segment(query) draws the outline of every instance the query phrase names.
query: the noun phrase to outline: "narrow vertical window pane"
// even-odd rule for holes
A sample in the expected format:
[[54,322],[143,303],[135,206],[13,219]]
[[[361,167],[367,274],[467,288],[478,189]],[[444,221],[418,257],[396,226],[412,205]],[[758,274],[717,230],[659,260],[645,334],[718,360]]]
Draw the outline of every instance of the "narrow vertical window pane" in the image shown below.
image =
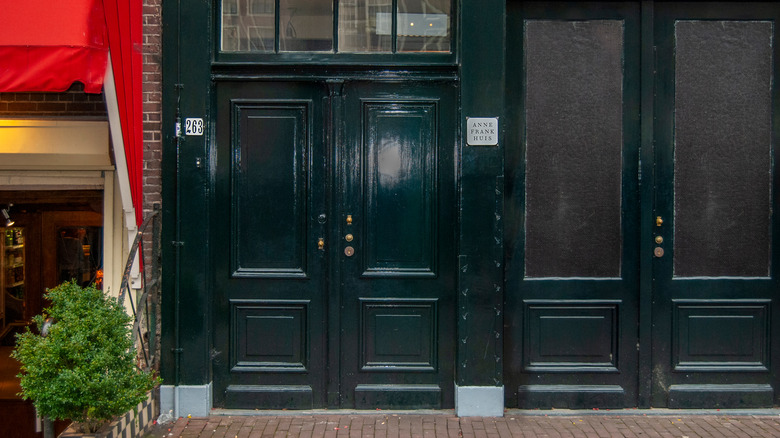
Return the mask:
[[279,32],[280,44],[280,51],[305,51],[309,52],[320,51],[333,51],[333,0],[280,0],[280,28]]
[[397,52],[450,52],[450,16],[451,0],[412,0],[412,1],[398,1],[397,48]]
[[674,192],[674,277],[765,277],[769,275],[771,247],[771,173],[773,26],[771,22],[749,21],[678,21],[675,26],[675,133],[674,156],[675,171]]
[[569,277],[614,278],[621,276],[622,231],[621,216],[623,126],[623,22],[618,20],[558,21],[528,20],[525,25],[526,194],[525,274],[530,278]]
[[221,51],[226,52],[274,52],[275,19],[275,0],[222,0]]
[[339,51],[356,53],[365,52],[390,52],[392,48],[392,0],[341,0],[339,4],[338,31],[339,45]]

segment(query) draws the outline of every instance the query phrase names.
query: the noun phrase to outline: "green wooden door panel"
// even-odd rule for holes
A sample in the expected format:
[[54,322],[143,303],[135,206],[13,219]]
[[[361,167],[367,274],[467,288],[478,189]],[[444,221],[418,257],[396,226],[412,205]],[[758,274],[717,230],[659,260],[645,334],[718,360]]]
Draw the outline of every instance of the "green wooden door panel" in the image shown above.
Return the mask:
[[[638,4],[508,4],[508,59],[508,118],[516,124],[507,136],[505,378],[509,407],[589,407],[637,406],[640,386],[646,405],[675,408],[766,407],[777,403],[780,342],[774,335],[778,312],[777,279],[778,227],[774,148],[778,140],[778,48],[774,31],[780,12],[773,3],[701,3],[659,2],[642,6],[643,29],[639,29]],[[638,151],[638,120],[644,120],[643,144],[649,151]],[[646,327],[650,333],[640,345],[636,327]],[[638,359],[647,360],[645,376],[636,373]],[[643,158],[642,168],[653,175],[637,173],[639,152]],[[639,290],[650,291],[640,310]],[[639,77],[644,77],[645,91],[639,100]],[[611,36],[619,26],[623,33],[622,42]],[[603,147],[617,143],[621,156]],[[616,186],[615,167],[621,172],[622,185]],[[639,212],[648,228],[639,231]],[[620,222],[615,222],[615,205],[620,207]],[[615,187],[620,189],[620,203],[615,204]],[[620,247],[621,259],[611,259]]]
[[324,334],[326,330],[326,258],[318,246],[318,239],[326,237],[326,229],[319,216],[325,212],[325,189],[328,180],[322,118],[325,87],[317,84],[278,83],[262,87],[247,83],[225,82],[216,84],[217,116],[215,152],[215,199],[217,211],[225,213],[214,219],[211,228],[214,274],[214,405],[229,408],[307,408],[324,407],[326,403],[326,371]]
[[232,180],[231,200],[233,224],[230,246],[233,250],[231,266],[233,276],[306,276],[307,254],[307,200],[310,171],[306,158],[311,155],[310,143],[307,139],[307,116],[312,102],[292,102],[266,103],[233,101],[231,118],[238,123],[234,128],[236,142],[232,144]]
[[216,87],[217,109],[215,191],[218,211],[226,212],[212,224],[214,279],[214,405],[227,408],[410,408],[453,407],[455,278],[455,189],[454,166],[457,88],[446,83],[371,84],[353,81],[335,85],[316,81],[304,83],[217,82]]
[[639,57],[639,4],[576,4],[523,3],[508,5],[507,119],[505,218],[505,390],[507,406],[524,408],[553,407],[575,408],[635,406],[637,393],[638,247]]
[[655,147],[656,181],[655,215],[664,219],[653,233],[664,241],[654,246],[664,249],[664,255],[653,259],[654,294],[653,317],[653,405],[680,408],[723,407],[768,407],[777,402],[778,374],[771,362],[778,359],[778,339],[770,335],[777,324],[777,217],[777,182],[774,177],[774,146],[779,136],[775,120],[778,109],[778,51],[774,28],[780,14],[774,3],[724,3],[715,8],[699,4],[657,4],[654,33],[657,51]]
[[437,161],[437,140],[436,131],[437,106],[435,102],[420,103],[389,101],[385,102],[364,102],[362,108],[365,148],[363,155],[366,217],[372,220],[363,222],[363,230],[365,254],[363,275],[389,275],[395,277],[413,275],[435,275],[436,261],[434,257],[438,251],[436,231],[438,183],[436,179]]
[[[345,84],[344,93],[344,153],[340,210],[342,219],[351,216],[353,222],[340,221],[340,236],[353,235],[354,241],[340,240],[339,259],[341,270],[341,315],[340,402],[342,407],[361,408],[444,408],[453,406],[456,254],[454,153],[456,149],[456,89],[452,84],[426,83],[390,84],[361,82]],[[355,250],[350,257],[342,251],[348,246]]]

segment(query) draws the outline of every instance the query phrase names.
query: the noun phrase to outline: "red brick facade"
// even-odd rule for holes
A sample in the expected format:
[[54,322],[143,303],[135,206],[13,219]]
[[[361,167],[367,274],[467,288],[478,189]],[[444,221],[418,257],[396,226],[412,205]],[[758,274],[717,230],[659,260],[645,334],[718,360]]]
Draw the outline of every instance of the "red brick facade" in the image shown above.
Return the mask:
[[150,212],[154,203],[161,203],[161,168],[162,146],[161,120],[162,102],[162,18],[161,6],[162,0],[144,0],[143,13],[143,56],[144,61],[143,76],[143,130],[144,152],[143,187],[144,195],[144,218]]

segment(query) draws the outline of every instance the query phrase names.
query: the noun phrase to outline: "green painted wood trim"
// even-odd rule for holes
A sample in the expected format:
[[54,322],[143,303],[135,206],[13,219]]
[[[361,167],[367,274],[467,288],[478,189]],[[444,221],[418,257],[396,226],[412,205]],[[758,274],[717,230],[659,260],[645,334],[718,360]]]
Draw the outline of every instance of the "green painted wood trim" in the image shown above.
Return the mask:
[[651,346],[652,318],[652,263],[654,220],[654,151],[653,147],[654,129],[654,76],[655,56],[653,32],[654,21],[654,1],[643,1],[641,8],[641,38],[640,57],[641,85],[640,134],[640,229],[639,262],[640,266],[639,291],[639,352],[638,375],[638,407],[643,408],[651,407],[652,379],[647,377],[652,375],[652,350]]
[[[208,145],[212,132],[210,125],[210,52],[202,50],[211,42],[210,3],[192,3],[183,8],[178,2],[166,2],[164,6],[163,73],[163,170],[164,240],[166,248],[164,254],[164,271],[171,273],[163,284],[163,376],[169,384],[205,384],[210,382],[210,310],[209,302],[208,231],[210,201]],[[189,117],[203,118],[206,125],[204,136],[175,137],[177,105],[182,119]],[[180,88],[180,100],[176,95]]]
[[[497,183],[503,184],[503,132],[507,127],[503,126],[505,78],[505,2],[487,2],[476,0],[462,0],[459,9],[459,56],[461,64],[461,134],[459,238],[460,265],[459,276],[456,381],[459,386],[501,386],[503,381],[502,357],[503,353],[503,240],[500,235],[503,206],[503,195],[497,196]],[[466,117],[499,117],[500,129],[498,147],[466,146]]]
[[[162,270],[167,274],[162,276],[161,295],[161,354],[160,375],[166,385],[174,385],[177,377],[175,369],[176,365],[175,354],[177,331],[175,327],[175,291],[178,275],[172,275],[176,270],[175,258],[177,250],[172,242],[177,241],[176,204],[176,148],[174,131],[175,127],[176,99],[176,92],[165,91],[162,95],[162,134],[163,138],[162,163],[162,248]],[[178,75],[178,21],[172,18],[178,16],[178,3],[168,1],[162,4],[163,26],[163,37],[162,82],[163,90],[174,90]]]

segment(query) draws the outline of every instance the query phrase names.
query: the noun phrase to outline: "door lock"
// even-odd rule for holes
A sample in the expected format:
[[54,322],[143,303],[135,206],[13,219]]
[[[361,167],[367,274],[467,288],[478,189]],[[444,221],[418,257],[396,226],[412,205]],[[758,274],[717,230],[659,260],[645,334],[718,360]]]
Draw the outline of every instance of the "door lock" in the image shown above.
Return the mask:
[[347,257],[350,257],[354,255],[354,248],[351,246],[347,246],[346,248],[345,246],[344,252]]
[[653,252],[655,257],[659,258],[663,257],[664,253],[664,249],[660,247],[656,247]]

